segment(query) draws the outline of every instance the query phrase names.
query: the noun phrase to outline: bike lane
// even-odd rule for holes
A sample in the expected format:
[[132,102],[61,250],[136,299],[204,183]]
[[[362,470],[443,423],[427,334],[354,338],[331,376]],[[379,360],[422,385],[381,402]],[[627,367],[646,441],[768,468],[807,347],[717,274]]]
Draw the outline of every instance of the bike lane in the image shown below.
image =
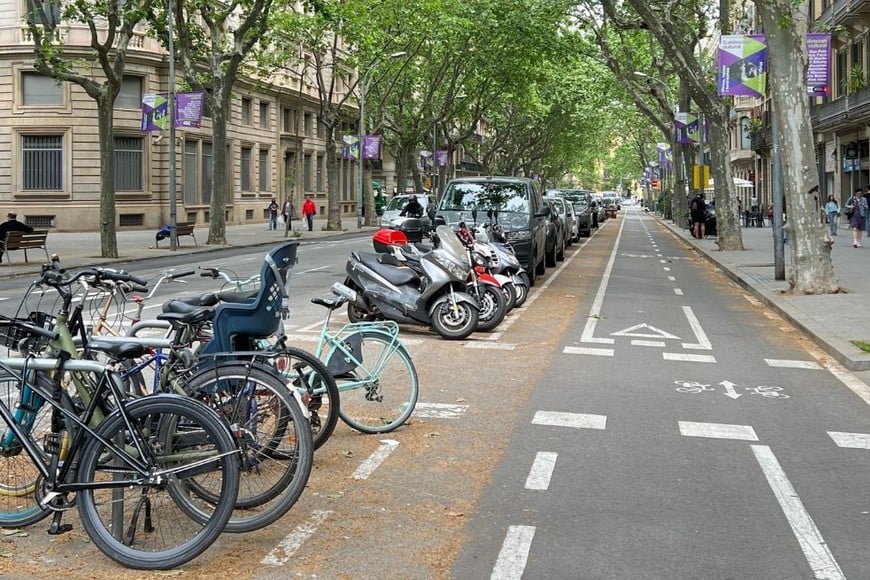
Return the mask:
[[707,577],[870,578],[870,565],[861,550],[868,537],[864,523],[868,516],[862,490],[870,457],[866,448],[870,423],[867,405],[844,385],[842,372],[778,317],[765,312],[752,298],[704,263],[648,216],[630,211],[621,217],[620,230],[596,291],[583,296],[579,313],[562,339],[559,352],[523,413],[508,450],[467,529],[470,539],[453,568],[452,577],[692,578]]

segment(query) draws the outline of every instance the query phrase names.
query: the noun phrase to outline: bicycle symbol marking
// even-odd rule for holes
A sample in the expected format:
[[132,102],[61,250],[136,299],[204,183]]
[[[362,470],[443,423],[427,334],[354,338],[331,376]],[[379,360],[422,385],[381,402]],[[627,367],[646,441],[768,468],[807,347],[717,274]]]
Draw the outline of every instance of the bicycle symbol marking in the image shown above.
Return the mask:
[[[722,394],[734,400],[739,398],[743,395],[737,392],[736,385],[730,381],[724,380],[715,385],[681,379],[674,381],[676,391],[682,393],[694,394],[718,391],[717,386],[722,386],[723,390]],[[753,387],[745,387],[742,389],[751,395],[759,395],[767,399],[787,399],[791,396],[784,393],[782,387],[773,385],[760,385]]]

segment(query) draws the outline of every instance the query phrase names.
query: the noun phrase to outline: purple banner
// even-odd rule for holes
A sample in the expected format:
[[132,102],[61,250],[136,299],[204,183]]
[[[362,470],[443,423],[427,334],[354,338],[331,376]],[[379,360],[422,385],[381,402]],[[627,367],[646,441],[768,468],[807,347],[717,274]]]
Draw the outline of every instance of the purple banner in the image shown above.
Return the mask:
[[691,138],[688,133],[688,127],[690,123],[695,123],[697,119],[697,115],[687,112],[678,112],[675,116],[675,139],[677,143],[684,144],[694,144],[696,141]]
[[432,156],[432,152],[425,150],[421,150],[419,154],[420,160],[420,165],[422,170],[427,171],[431,169],[433,160]]
[[[162,131],[169,128],[168,121],[168,94],[145,94],[142,100],[142,116],[141,131],[146,132]],[[204,92],[192,92],[176,93],[175,122],[175,128],[200,128],[204,99]]]
[[357,160],[359,157],[359,138],[355,135],[345,135],[342,137],[343,147],[343,151],[342,158],[346,160]]
[[447,166],[448,154],[447,150],[438,150],[434,152],[435,162],[438,167],[443,167]]
[[767,48],[764,35],[723,35],[720,39],[717,62],[717,79],[718,95],[764,97],[766,93],[767,67]]
[[831,34],[817,33],[808,33],[807,38],[807,54],[808,58],[807,79],[807,91],[809,96],[828,96],[830,92],[830,82],[831,72],[830,68],[831,56]]
[[363,144],[363,159],[381,159],[381,136],[375,135],[368,135],[364,137]]

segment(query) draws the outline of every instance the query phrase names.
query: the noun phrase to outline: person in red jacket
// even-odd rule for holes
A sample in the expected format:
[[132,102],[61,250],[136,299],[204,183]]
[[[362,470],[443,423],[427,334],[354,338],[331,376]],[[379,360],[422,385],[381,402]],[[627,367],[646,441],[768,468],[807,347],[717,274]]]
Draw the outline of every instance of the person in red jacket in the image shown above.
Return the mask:
[[314,215],[316,215],[317,211],[315,204],[309,195],[307,196],[305,202],[303,203],[302,210],[303,215],[307,222],[308,227],[308,231],[313,231],[313,223]]

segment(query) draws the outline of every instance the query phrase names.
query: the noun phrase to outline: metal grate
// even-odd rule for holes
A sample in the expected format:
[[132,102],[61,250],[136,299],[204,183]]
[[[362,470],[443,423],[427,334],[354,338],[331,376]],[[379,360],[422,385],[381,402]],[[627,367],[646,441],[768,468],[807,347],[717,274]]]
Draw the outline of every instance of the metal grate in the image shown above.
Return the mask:
[[119,217],[119,227],[140,227],[144,225],[144,214],[121,214]]
[[35,229],[41,230],[53,228],[55,223],[55,215],[39,215],[35,216],[29,215],[25,217],[25,223]]

